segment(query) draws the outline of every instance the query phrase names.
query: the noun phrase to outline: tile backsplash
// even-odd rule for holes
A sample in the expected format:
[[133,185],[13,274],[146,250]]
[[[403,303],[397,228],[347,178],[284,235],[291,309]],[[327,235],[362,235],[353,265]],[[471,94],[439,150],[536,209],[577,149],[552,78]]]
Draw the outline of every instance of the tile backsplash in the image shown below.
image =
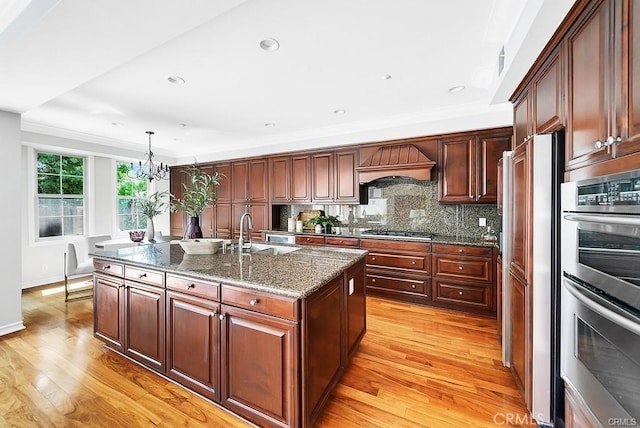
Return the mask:
[[324,210],[326,214],[336,216],[341,222],[342,226],[430,232],[441,235],[479,238],[488,228],[478,226],[480,218],[486,218],[486,224],[496,231],[500,229],[500,218],[495,205],[444,205],[438,203],[438,187],[435,181],[421,181],[405,178],[390,178],[377,180],[368,186],[369,200],[368,205],[302,205],[280,206],[280,224],[287,225],[287,217],[296,216],[302,210],[318,209]]

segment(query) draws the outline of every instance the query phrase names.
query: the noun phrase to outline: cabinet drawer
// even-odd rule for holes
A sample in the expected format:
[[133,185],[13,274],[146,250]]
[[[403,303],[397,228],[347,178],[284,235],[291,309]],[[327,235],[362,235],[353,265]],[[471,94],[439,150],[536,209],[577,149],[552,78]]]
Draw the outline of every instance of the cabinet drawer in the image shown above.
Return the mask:
[[325,245],[330,245],[348,247],[359,247],[359,239],[355,238],[337,237],[330,237],[326,236],[325,239]]
[[433,290],[432,297],[435,302],[447,303],[488,310],[492,310],[492,291],[490,286],[462,284],[433,279]]
[[301,245],[324,245],[325,240],[324,236],[318,236],[300,235],[296,235],[295,238],[295,243]]
[[393,254],[370,252],[367,256],[367,264],[371,266],[383,266],[403,269],[420,271],[428,273],[428,268],[430,256],[428,255],[409,255]]
[[127,265],[125,268],[125,278],[138,282],[157,286],[164,287],[164,273],[162,272],[152,270],[143,268],[134,267]]
[[454,254],[462,256],[492,257],[492,253],[493,249],[490,247],[482,247],[461,245],[441,244],[433,244],[432,252],[442,254]]
[[462,257],[458,258],[447,256],[434,255],[434,261],[433,272],[434,276],[442,278],[468,279],[476,281],[488,282],[492,282],[493,278],[492,273],[492,259]]
[[187,294],[218,301],[219,299],[219,295],[220,283],[210,282],[169,274],[166,275],[166,288]]
[[111,261],[100,259],[94,259],[93,263],[95,271],[100,272],[111,275],[121,277],[124,275],[124,264],[116,263]]
[[380,288],[384,289],[427,294],[429,289],[429,278],[408,278],[389,276],[376,272],[371,272],[366,274],[366,283],[367,287]]
[[221,297],[223,303],[274,316],[287,319],[294,321],[298,321],[298,300],[238,287],[231,286],[224,284],[221,290]]
[[373,249],[386,250],[386,249],[394,251],[422,252],[429,253],[431,252],[431,243],[419,242],[413,242],[394,240],[366,239],[360,239],[360,247],[364,249]]

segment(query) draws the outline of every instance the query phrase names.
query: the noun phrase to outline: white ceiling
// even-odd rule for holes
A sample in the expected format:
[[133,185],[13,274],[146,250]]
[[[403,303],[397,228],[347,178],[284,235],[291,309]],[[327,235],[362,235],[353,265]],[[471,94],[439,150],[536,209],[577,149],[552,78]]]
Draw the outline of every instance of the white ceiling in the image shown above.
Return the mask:
[[[511,124],[511,109],[506,100],[568,10],[574,0],[245,0],[190,1],[182,2],[151,0],[33,0],[0,35],[0,109],[21,113],[24,130],[146,152],[146,130],[154,130],[153,150],[180,163],[273,152]],[[280,41],[280,50],[270,52],[260,49],[259,41],[271,37]],[[497,57],[502,45],[508,47],[505,72],[497,76]],[[29,0],[0,0],[0,25],[10,6]],[[187,81],[182,86],[167,82],[168,76],[179,75]],[[465,91],[449,94],[448,88],[464,84]],[[341,115],[333,114],[339,108],[347,111]]]

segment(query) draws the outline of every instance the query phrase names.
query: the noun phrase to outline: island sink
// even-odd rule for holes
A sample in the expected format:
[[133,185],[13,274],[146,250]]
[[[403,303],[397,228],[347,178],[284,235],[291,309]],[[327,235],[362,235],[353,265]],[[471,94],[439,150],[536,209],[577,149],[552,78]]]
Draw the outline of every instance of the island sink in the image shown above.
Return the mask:
[[365,267],[366,250],[346,249],[328,249],[258,244],[252,244],[251,258],[228,251],[205,255],[186,255],[179,245],[166,243],[94,252],[94,335],[114,351],[145,366],[259,426],[282,427],[311,427],[321,413],[330,394],[337,384],[366,332]]

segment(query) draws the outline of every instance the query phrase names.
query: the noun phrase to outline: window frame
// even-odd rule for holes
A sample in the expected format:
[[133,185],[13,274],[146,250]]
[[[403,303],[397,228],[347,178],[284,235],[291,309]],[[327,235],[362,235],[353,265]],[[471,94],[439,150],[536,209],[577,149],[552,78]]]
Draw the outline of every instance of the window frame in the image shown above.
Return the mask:
[[[34,223],[33,232],[34,242],[53,242],[75,240],[88,235],[89,216],[88,209],[88,175],[89,161],[88,156],[82,154],[72,153],[44,148],[34,148],[31,153],[33,158],[31,163],[33,167],[32,173],[30,175],[34,181],[32,188],[34,192],[33,201],[33,211]],[[38,177],[40,173],[38,169],[38,156],[40,153],[50,155],[54,155],[62,157],[77,158],[82,160],[82,194],[64,194],[40,193],[38,186],[39,182]],[[51,236],[40,236],[40,198],[62,199],[82,199],[82,234],[64,234],[64,221],[65,217],[73,217],[65,214],[63,206],[59,217],[61,220],[62,234]],[[62,170],[58,176],[62,177]]]
[[[114,226],[116,235],[126,235],[129,231],[136,230],[145,230],[147,226],[147,220],[145,215],[139,212],[139,208],[136,207],[135,200],[146,199],[148,195],[153,194],[153,183],[143,178],[138,180],[132,179],[133,181],[146,182],[145,196],[123,196],[119,195],[118,168],[119,164],[130,166],[130,162],[116,159],[114,163],[114,167],[115,177],[114,182],[115,190],[114,188],[115,202],[115,215]],[[135,213],[140,217],[137,223],[140,227],[135,227],[131,229],[120,229],[120,220],[123,215],[119,212],[120,204],[120,200],[131,200],[134,208]],[[144,223],[140,223],[142,219]]]

